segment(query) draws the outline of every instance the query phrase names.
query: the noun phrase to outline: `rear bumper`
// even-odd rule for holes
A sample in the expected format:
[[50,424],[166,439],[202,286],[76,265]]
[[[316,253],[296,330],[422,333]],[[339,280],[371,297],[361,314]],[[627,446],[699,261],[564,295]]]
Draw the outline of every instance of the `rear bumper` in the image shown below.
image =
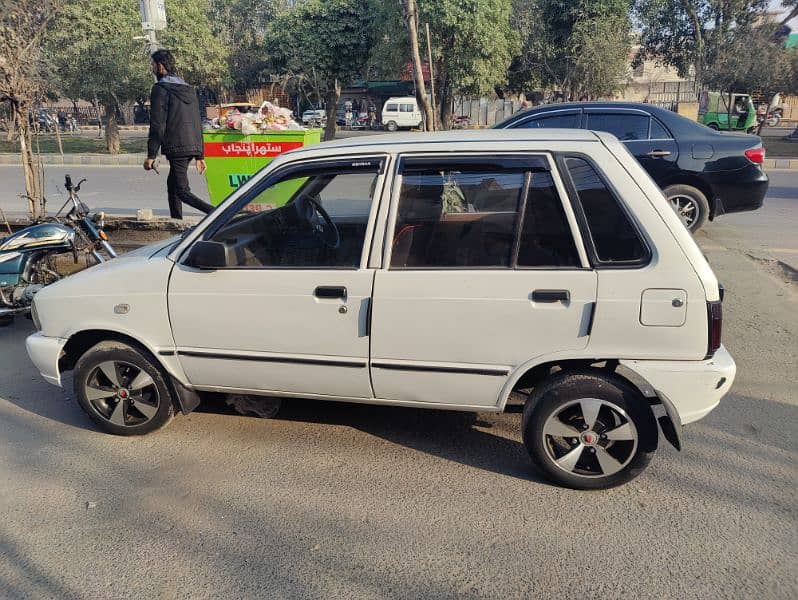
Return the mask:
[[737,171],[727,171],[711,173],[705,173],[706,179],[712,189],[715,200],[714,216],[729,213],[755,210],[762,207],[769,183],[768,177],[759,166],[753,164]]
[[29,356],[36,367],[44,379],[48,382],[54,385],[61,386],[60,374],[58,364],[63,348],[67,341],[66,339],[43,336],[40,331],[29,336],[26,340],[26,348]]
[[675,411],[676,415],[671,415],[675,425],[682,425],[699,420],[713,410],[732,386],[736,372],[735,361],[722,345],[711,359],[700,361],[672,361],[620,360],[621,364],[634,371],[651,385],[664,404]]

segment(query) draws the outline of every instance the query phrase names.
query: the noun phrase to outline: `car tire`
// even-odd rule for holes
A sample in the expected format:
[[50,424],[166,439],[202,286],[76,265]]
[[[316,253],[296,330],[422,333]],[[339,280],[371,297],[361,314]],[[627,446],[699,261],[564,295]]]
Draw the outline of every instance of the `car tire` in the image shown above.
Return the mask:
[[523,441],[535,465],[553,482],[574,489],[588,490],[609,488],[628,482],[640,474],[649,464],[657,445],[657,426],[652,411],[640,393],[621,378],[608,373],[584,371],[557,374],[533,392],[524,407],[522,425]]
[[398,126],[396,122],[394,121],[389,121],[389,122],[385,124],[385,129],[390,132],[394,132],[398,130]]
[[670,205],[691,233],[695,233],[705,224],[710,212],[709,202],[704,194],[698,189],[692,186],[681,184],[677,184],[666,187],[663,192]]
[[707,126],[711,129],[715,131],[719,131],[719,127],[717,123],[711,123]]
[[167,425],[174,416],[174,399],[167,375],[147,351],[136,346],[116,341],[103,341],[88,350],[77,361],[74,372],[74,391],[79,404],[92,420],[105,432],[123,436],[144,435]]
[[6,327],[11,325],[14,321],[14,315],[8,315],[0,317],[0,327]]

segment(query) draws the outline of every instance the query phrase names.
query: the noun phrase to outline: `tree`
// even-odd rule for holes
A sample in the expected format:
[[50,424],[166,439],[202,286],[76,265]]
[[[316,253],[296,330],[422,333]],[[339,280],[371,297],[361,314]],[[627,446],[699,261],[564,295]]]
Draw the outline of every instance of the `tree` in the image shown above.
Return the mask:
[[447,127],[450,119],[453,94],[458,93],[480,94],[488,92],[507,81],[507,69],[512,58],[517,52],[520,40],[517,32],[512,29],[510,20],[511,0],[420,0],[418,4],[420,23],[428,22],[431,30],[434,66],[441,127]]
[[610,95],[622,87],[628,69],[631,44],[631,24],[628,16],[629,0],[537,0],[533,2],[518,0],[514,12],[515,23],[522,35],[522,50],[513,61],[510,78],[512,87],[519,90],[539,86],[558,89],[568,98],[575,99],[583,97],[592,98]]
[[[768,113],[776,93],[798,93],[798,75],[795,70],[798,65],[798,51],[785,48],[783,39],[775,35],[776,25],[763,24],[755,27],[743,27],[735,29],[730,36],[727,48],[713,61],[704,78],[704,83],[710,88],[725,92],[746,91],[759,90],[768,100]],[[762,120],[758,132],[760,132],[766,121]]]
[[324,136],[325,140],[333,139],[336,131],[336,110],[342,86],[349,84],[362,75],[366,66],[373,41],[373,28],[372,5],[358,0],[306,0],[273,22],[272,40],[280,54],[279,62],[284,73],[306,78],[312,82],[320,97],[324,97],[326,103],[327,123]]
[[58,2],[53,0],[1,0],[0,5],[0,98],[0,103],[9,103],[17,128],[29,213],[32,218],[37,218],[43,194],[43,188],[41,178],[34,162],[31,145],[32,141],[29,119],[29,112],[44,95],[49,81],[48,63],[43,48],[43,42],[50,20],[58,9]]
[[271,74],[275,67],[269,48],[269,36],[271,24],[282,14],[288,10],[289,0],[210,0],[209,15],[214,35],[227,50],[227,67],[223,84],[239,94],[244,94],[248,91],[265,83],[264,75]]
[[677,69],[680,76],[687,77],[692,70],[698,85],[705,85],[708,71],[706,66],[714,63],[728,48],[737,29],[750,27],[761,17],[768,4],[767,0],[725,0],[721,2],[714,0],[636,0],[634,12],[641,26],[640,51],[636,61],[652,58]]
[[[143,41],[133,39],[142,35],[138,5],[133,2],[118,2],[114,0],[64,0],[64,8],[54,20],[48,36],[49,47],[58,73],[62,93],[71,98],[97,99],[104,107],[107,121],[106,130],[106,145],[109,152],[118,153],[120,143],[117,125],[117,115],[122,104],[146,95],[153,82],[146,46]],[[216,82],[224,75],[226,57],[223,45],[212,34],[207,14],[208,0],[166,0],[168,29],[159,33],[161,44],[173,50],[184,75],[189,83]]]
[[427,94],[423,75],[422,62],[420,56],[418,38],[418,28],[417,13],[415,4],[415,0],[400,0],[402,5],[403,17],[405,25],[407,29],[411,57],[413,64],[413,72],[415,83],[417,99],[423,110],[427,131],[435,131],[435,126],[434,117],[431,105]]

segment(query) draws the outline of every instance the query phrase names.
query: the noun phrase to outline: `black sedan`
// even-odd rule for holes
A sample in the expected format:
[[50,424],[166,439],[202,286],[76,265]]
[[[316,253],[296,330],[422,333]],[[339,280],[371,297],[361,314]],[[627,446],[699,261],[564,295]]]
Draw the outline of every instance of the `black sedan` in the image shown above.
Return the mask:
[[660,187],[690,231],[697,231],[706,221],[724,213],[755,210],[761,207],[768,187],[768,179],[762,168],[764,153],[760,138],[755,135],[720,133],[675,113],[650,104],[611,102],[582,102],[539,106],[516,114],[494,128],[581,128],[612,133],[624,143]]

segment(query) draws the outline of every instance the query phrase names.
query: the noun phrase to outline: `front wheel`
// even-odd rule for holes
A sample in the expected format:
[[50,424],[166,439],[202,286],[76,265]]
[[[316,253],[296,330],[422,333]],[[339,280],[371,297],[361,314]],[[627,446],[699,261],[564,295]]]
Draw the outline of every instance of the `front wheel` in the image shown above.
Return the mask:
[[121,436],[142,435],[165,426],[174,417],[174,402],[166,377],[168,377],[145,351],[125,343],[107,340],[96,345],[84,353],[77,362],[74,373],[74,391],[79,404],[93,421],[104,431]]
[[602,373],[581,372],[557,375],[531,395],[525,406],[523,416],[523,440],[533,461],[549,478],[559,484],[576,489],[601,489],[616,486],[629,481],[641,473],[649,463],[656,448],[657,436],[656,422],[643,397],[623,380],[613,375]]
[[694,187],[682,184],[667,186],[663,191],[666,198],[687,229],[692,233],[698,231],[705,223],[709,215],[710,211],[709,203],[706,197],[701,191]]
[[385,129],[390,132],[394,132],[398,130],[398,126],[396,122],[392,121],[389,121],[389,122],[385,124]]

